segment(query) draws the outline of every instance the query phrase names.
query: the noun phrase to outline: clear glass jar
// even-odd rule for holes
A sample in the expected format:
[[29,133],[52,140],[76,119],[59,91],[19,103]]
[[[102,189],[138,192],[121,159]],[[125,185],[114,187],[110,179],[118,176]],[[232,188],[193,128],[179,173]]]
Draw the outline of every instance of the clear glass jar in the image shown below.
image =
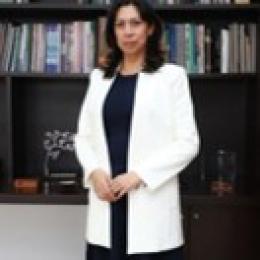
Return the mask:
[[217,149],[216,155],[214,161],[215,173],[210,185],[211,192],[216,195],[221,196],[228,194],[233,194],[235,191],[235,185],[237,170],[237,164],[236,153],[232,151],[228,151],[223,149],[219,149],[218,151]]

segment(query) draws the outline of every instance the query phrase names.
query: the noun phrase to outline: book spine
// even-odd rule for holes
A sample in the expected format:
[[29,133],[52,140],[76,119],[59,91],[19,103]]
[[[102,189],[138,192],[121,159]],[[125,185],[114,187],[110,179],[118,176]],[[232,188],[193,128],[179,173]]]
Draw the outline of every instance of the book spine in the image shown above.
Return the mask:
[[60,72],[60,24],[47,24],[46,27],[47,44],[46,49],[46,72],[54,73]]

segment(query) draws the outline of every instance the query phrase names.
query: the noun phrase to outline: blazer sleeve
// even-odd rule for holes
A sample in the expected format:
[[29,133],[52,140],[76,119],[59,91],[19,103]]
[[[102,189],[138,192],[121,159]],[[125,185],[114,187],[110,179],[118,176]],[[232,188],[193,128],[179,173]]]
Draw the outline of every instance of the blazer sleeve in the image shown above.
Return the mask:
[[89,176],[93,170],[99,168],[99,164],[93,148],[92,138],[91,117],[90,109],[91,99],[91,92],[94,86],[93,85],[95,81],[94,74],[94,69],[90,75],[88,89],[83,101],[79,115],[77,128],[77,132],[74,139],[75,145],[75,149],[76,155],[83,169],[83,174],[84,178],[83,181],[84,187],[90,187]]
[[134,169],[135,171],[143,181],[145,186],[151,190],[155,190],[166,182],[171,178],[175,176],[183,170],[193,159],[198,154],[200,141],[194,116],[193,105],[189,88],[189,85],[186,71],[182,67],[180,70],[178,81],[172,82],[172,86],[173,94],[172,98],[173,102],[173,106],[172,119],[174,123],[176,133],[171,141],[170,141],[160,149],[155,151],[150,157],[145,160],[138,166]]

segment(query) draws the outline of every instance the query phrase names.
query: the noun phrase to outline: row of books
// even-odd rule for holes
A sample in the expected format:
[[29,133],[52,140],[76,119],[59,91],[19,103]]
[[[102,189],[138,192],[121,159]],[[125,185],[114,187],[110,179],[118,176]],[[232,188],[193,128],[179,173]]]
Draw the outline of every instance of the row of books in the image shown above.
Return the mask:
[[[165,23],[162,44],[166,52],[166,59],[170,62],[176,63],[185,67],[189,73],[208,73],[212,72],[225,73],[235,73],[256,72],[256,24],[251,23],[245,24],[232,23],[224,25],[220,25],[208,26],[204,24],[184,23],[180,24],[172,23]],[[98,47],[97,52],[99,57],[103,56],[107,49],[104,39],[104,33],[106,21],[106,17],[98,17]]]
[[42,72],[57,73],[61,72],[74,73],[89,73],[94,65],[95,55],[94,22],[90,21],[74,21],[76,22],[64,23],[45,23],[47,24],[39,23],[32,24],[26,23],[16,26],[9,23],[0,24],[0,70],[3,71],[34,72]]
[[208,26],[204,24],[174,24],[169,23],[165,24],[164,37],[164,46],[166,46],[168,61],[182,65],[191,73],[206,73],[210,72],[227,73],[239,73],[256,72],[256,25],[251,23],[247,24],[232,23],[224,26],[215,24],[214,26]]
[[[99,17],[97,21],[77,21],[69,23],[45,23],[47,24],[39,23],[31,24],[25,23],[18,26],[10,23],[0,24],[0,71],[35,72],[44,72],[89,73],[96,63],[96,57],[101,57],[105,55],[108,50],[105,41],[104,33],[106,21],[106,17]],[[225,73],[243,73],[256,71],[256,24],[251,23],[245,24],[233,23],[225,25],[220,25],[208,26],[204,24],[200,24],[186,23],[182,24],[170,23],[165,23],[162,44],[166,52],[166,60],[173,63],[179,64],[185,67],[189,73],[208,73],[212,72]]]

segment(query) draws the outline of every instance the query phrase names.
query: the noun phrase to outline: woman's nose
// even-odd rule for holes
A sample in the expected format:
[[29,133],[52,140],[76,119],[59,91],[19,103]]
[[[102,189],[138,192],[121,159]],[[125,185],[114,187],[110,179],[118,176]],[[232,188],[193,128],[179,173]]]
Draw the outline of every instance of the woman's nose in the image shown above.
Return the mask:
[[132,34],[133,30],[131,24],[130,23],[126,23],[125,26],[124,30],[125,34]]

